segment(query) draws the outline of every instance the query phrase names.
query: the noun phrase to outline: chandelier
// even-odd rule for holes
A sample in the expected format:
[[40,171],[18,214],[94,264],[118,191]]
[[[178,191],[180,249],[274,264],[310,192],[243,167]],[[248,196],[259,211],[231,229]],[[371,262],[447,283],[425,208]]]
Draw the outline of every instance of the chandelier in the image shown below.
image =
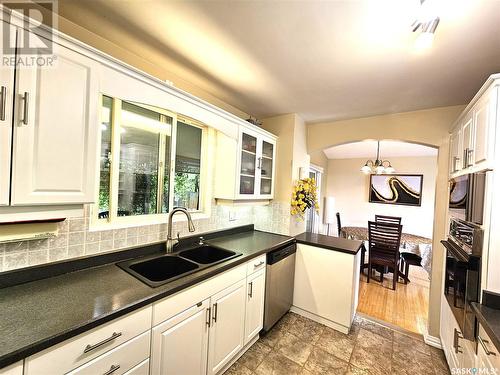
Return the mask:
[[367,160],[365,164],[361,169],[362,172],[366,174],[390,174],[395,172],[395,170],[392,166],[389,160],[382,160],[380,157],[380,141],[377,141],[377,155],[375,161],[371,160]]

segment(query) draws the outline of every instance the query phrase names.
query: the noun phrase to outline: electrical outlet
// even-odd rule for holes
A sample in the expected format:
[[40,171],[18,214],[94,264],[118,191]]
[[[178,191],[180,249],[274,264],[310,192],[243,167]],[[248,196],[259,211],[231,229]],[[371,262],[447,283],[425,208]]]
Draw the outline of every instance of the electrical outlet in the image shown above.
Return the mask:
[[236,211],[234,210],[230,210],[229,213],[229,221],[233,221],[237,220],[237,218]]

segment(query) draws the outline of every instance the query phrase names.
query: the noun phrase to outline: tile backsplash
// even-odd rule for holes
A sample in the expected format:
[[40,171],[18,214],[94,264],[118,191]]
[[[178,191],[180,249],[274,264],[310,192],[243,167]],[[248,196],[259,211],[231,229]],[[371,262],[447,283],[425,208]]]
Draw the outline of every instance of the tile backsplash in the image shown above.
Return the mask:
[[[58,224],[58,236],[54,238],[0,244],[0,272],[15,269],[67,259],[121,249],[132,246],[145,244],[161,240],[166,240],[167,234],[167,223],[139,226],[113,230],[89,231],[88,207],[85,208],[83,217],[72,217]],[[255,229],[288,235],[290,227],[289,205],[281,202],[272,202],[265,206],[220,206],[213,204],[210,218],[194,220],[196,230],[195,234],[215,230],[250,224],[255,224]],[[173,233],[180,232],[181,237],[188,235],[186,222],[178,222],[173,224]],[[235,220],[229,221],[229,211],[235,211]]]

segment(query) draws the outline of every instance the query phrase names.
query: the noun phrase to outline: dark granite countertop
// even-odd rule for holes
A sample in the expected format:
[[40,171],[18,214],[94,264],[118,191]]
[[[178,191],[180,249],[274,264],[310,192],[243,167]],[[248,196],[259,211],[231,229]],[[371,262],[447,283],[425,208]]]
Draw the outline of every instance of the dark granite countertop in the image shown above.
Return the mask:
[[351,240],[347,239],[308,232],[305,232],[294,237],[298,243],[309,245],[324,248],[330,250],[346,253],[354,255],[363,248],[363,242],[358,240]]
[[242,253],[240,256],[178,279],[156,288],[151,288],[112,263],[0,289],[0,368],[6,366],[26,357],[118,317],[170,295],[287,243],[295,241],[292,237],[251,230],[227,235],[215,239],[212,233],[207,243]]
[[496,349],[500,351],[500,310],[492,308],[476,302],[471,302],[472,308],[479,322],[485,330],[488,335],[491,339],[496,348]]

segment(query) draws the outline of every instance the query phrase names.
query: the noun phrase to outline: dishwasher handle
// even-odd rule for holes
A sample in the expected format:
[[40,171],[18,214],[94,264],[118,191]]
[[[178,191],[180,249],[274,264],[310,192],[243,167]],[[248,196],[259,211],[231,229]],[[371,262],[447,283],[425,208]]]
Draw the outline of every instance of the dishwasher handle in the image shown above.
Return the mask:
[[273,251],[267,254],[267,264],[270,265],[274,264],[278,262],[295,253],[296,253],[296,245],[295,243],[293,244]]

